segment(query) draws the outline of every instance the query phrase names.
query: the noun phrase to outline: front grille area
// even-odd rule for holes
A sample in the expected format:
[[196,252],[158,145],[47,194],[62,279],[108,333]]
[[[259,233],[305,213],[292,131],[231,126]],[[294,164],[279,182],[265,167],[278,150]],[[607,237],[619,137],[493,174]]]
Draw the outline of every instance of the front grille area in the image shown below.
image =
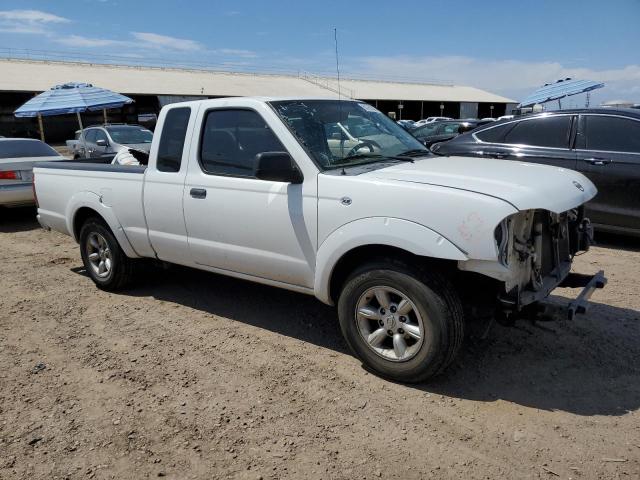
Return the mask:
[[539,210],[535,212],[534,221],[535,235],[541,234],[541,251],[538,253],[541,257],[540,274],[544,277],[551,274],[557,266],[564,262],[570,261],[572,254],[569,216],[572,212],[565,212],[559,215],[546,211]]

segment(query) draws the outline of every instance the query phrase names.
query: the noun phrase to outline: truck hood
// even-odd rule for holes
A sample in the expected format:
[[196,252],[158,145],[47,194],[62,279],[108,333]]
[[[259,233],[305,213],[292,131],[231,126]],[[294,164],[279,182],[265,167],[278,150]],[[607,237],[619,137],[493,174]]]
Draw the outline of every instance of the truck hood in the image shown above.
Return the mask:
[[440,186],[473,192],[501,199],[509,203],[519,210],[542,209],[556,213],[560,213],[576,207],[592,199],[598,191],[591,181],[578,172],[564,168],[514,161],[465,157],[430,157],[423,159],[418,159],[413,163],[403,163],[372,171],[361,175],[365,177]]

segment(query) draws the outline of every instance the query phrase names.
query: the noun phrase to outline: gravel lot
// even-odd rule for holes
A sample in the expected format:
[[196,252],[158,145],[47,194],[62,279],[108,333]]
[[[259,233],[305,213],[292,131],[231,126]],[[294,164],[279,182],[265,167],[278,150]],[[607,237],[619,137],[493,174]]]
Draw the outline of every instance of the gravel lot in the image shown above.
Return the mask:
[[[518,324],[517,328],[494,327],[485,340],[470,338],[454,367],[429,385],[409,386],[391,383],[366,372],[344,347],[334,311],[310,297],[186,269],[153,272],[148,281],[119,295],[100,292],[84,274],[77,247],[69,237],[39,230],[30,210],[0,211],[0,479],[98,478],[248,478],[361,479],[365,478],[542,479],[640,479],[640,249],[631,242],[609,237],[606,244],[576,259],[576,270],[586,273],[604,268],[610,284],[594,295],[591,313],[573,323]],[[575,296],[576,291],[557,291],[559,296]]]

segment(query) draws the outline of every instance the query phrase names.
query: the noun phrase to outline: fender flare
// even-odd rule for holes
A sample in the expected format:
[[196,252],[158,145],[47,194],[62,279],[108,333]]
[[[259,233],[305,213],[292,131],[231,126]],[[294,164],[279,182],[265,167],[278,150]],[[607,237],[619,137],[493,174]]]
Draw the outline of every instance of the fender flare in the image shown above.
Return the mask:
[[314,294],[321,301],[330,305],[333,304],[330,294],[331,277],[335,267],[341,258],[350,251],[356,248],[368,245],[383,245],[402,249],[419,256],[460,261],[468,260],[467,254],[440,234],[422,225],[411,221],[390,217],[369,217],[350,222],[333,231],[319,246],[316,258],[316,269],[314,283]]
[[75,241],[79,243],[79,238],[77,238],[74,230],[74,226],[76,215],[81,208],[89,208],[97,213],[108,225],[126,256],[132,258],[138,258],[139,256],[135,251],[131,245],[113,209],[103,204],[99,195],[93,192],[86,191],[76,193],[72,196],[67,204],[65,215],[66,219],[66,226]]

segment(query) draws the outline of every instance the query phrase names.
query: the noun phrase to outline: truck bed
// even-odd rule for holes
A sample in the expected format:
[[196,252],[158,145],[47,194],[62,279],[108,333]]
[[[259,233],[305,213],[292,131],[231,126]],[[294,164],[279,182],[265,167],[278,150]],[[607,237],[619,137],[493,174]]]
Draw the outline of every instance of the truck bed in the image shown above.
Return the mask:
[[122,232],[135,255],[148,253],[151,249],[148,240],[143,205],[143,188],[146,166],[135,166],[94,163],[97,159],[86,159],[85,161],[44,162],[34,169],[36,195],[39,203],[39,219],[43,225],[52,229],[75,237],[74,226],[74,219],[70,217],[79,205],[88,205],[106,220],[119,226],[120,232],[114,232],[117,236]]

